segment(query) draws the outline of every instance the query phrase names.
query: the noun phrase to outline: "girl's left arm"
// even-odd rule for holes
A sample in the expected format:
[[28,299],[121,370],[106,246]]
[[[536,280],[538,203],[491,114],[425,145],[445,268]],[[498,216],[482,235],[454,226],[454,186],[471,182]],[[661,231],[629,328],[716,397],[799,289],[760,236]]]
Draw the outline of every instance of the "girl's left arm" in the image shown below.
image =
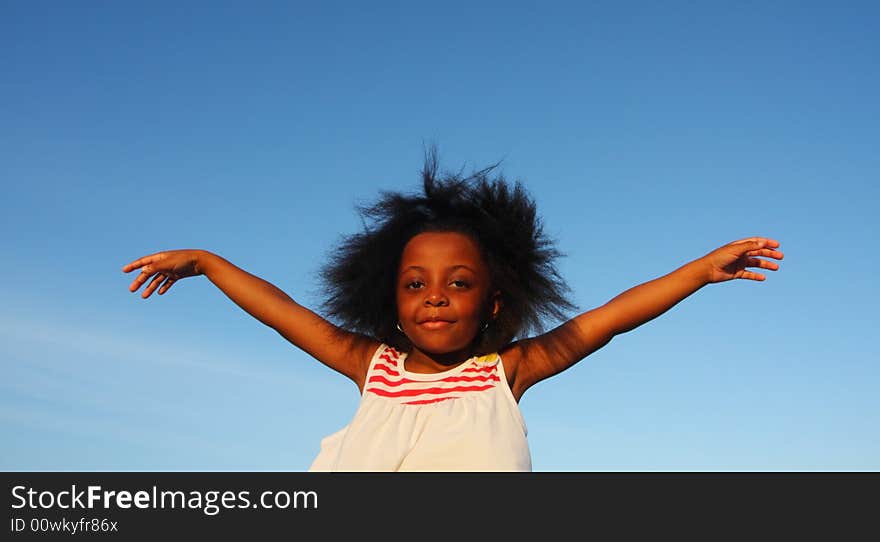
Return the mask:
[[783,260],[783,253],[777,250],[779,242],[770,238],[754,237],[729,243],[700,258],[688,263],[666,275],[629,289],[602,306],[582,314],[546,334],[514,344],[518,360],[514,382],[514,395],[518,399],[527,388],[566,369],[605,345],[615,336],[629,331],[659,316],[707,284],[737,279],[764,281],[765,275],[746,269],[755,267],[775,271],[779,269],[779,264],[758,258],[760,256]]

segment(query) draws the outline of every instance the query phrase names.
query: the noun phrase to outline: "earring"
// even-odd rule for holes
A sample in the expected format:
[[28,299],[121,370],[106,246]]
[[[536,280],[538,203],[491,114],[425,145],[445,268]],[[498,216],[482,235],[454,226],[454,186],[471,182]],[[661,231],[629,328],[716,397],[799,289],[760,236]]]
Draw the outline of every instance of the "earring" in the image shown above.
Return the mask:
[[405,333],[404,332],[401,326],[400,322],[398,322],[396,326],[397,330],[401,333]]
[[485,332],[489,326],[489,322],[487,321],[482,327],[481,332]]

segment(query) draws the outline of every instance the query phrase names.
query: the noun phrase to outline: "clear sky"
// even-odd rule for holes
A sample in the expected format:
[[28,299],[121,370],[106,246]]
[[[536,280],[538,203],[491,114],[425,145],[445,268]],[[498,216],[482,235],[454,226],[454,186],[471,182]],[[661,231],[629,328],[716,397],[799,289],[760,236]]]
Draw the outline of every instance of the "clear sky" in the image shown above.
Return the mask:
[[348,423],[359,401],[356,387],[243,312],[202,276],[179,282],[168,295],[141,300],[121,266],[141,256],[172,248],[206,248],[276,285],[303,304],[316,309],[321,298],[315,274],[338,238],[361,227],[354,207],[385,190],[417,190],[424,143],[436,143],[445,170],[474,169],[500,161],[499,172],[526,185],[537,203],[547,231],[566,255],[558,264],[579,307],[585,311],[733,240],[759,235],[779,240],[786,259],[764,282],[736,281],[706,286],[662,316],[614,340],[579,364],[527,391],[522,401],[536,471],[679,470],[878,470],[880,466],[880,349],[876,337],[880,147],[880,9],[875,2],[120,2],[5,2],[0,7],[0,177],[3,186],[0,300],[0,470],[190,470],[302,471],[308,468],[322,438]]

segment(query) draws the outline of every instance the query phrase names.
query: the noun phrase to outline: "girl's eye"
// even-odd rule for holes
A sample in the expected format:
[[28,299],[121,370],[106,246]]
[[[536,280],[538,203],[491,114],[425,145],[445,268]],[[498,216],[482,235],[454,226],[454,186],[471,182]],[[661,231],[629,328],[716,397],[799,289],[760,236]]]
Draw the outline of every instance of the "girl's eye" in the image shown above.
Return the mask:
[[464,288],[468,287],[468,283],[464,281],[460,280],[454,280],[456,281],[452,281],[452,283],[455,287],[460,288]]
[[420,288],[423,284],[419,281],[412,281],[408,283],[407,282],[406,288],[409,289],[416,289]]

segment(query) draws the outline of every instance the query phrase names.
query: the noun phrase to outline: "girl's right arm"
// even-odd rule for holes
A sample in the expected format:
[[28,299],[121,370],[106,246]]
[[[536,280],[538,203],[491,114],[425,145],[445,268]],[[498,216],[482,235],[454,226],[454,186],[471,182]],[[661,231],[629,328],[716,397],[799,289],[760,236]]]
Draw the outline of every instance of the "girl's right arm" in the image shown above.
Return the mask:
[[135,260],[122,268],[125,273],[138,269],[142,270],[128,289],[134,292],[152,278],[141,296],[145,299],[158,289],[158,294],[162,295],[181,278],[203,274],[241,308],[258,320],[275,330],[286,339],[326,365],[350,378],[362,389],[370,358],[379,343],[372,338],[344,330],[297,303],[274,285],[239,268],[218,255],[202,250],[176,250],[161,252]]

